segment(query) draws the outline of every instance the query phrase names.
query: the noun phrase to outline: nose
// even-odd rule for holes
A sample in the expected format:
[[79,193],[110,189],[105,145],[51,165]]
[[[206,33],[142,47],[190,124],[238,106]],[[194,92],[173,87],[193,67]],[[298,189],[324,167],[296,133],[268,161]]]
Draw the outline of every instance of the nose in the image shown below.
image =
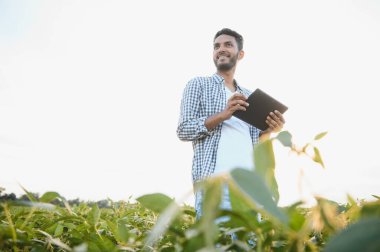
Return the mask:
[[226,49],[223,45],[219,47],[216,52],[218,53],[216,54],[220,54],[226,52],[225,48]]

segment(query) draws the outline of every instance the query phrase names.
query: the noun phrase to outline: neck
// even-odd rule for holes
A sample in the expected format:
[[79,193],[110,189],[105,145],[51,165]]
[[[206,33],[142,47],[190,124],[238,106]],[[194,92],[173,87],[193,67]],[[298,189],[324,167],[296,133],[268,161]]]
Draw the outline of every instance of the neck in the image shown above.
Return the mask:
[[217,74],[224,78],[224,82],[226,87],[227,87],[231,90],[235,90],[234,78],[234,74],[235,70],[233,67],[233,69],[226,71],[217,71]]

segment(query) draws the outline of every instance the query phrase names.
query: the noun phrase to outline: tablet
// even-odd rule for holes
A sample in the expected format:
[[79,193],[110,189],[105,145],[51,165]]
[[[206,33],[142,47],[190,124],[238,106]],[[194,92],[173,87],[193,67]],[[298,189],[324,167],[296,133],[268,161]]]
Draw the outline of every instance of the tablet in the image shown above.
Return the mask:
[[265,121],[270,112],[277,110],[282,114],[288,110],[288,107],[283,104],[260,89],[256,89],[246,100],[249,104],[246,111],[238,110],[233,113],[233,117],[234,116],[250,124],[263,131],[269,127]]

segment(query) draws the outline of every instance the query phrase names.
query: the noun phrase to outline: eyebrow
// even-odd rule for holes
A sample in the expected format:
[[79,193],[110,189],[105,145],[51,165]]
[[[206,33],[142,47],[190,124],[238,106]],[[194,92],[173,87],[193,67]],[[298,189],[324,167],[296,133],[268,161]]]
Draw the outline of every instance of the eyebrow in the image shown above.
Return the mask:
[[[229,43],[233,44],[232,40],[227,41],[223,42],[223,44]],[[217,42],[215,43],[213,44],[215,45],[219,45],[222,43]]]

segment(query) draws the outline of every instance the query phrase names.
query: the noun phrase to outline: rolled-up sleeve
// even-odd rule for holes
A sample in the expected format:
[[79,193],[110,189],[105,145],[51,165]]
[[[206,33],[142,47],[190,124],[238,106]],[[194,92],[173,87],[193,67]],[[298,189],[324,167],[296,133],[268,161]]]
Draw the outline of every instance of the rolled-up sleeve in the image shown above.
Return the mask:
[[177,129],[177,135],[180,140],[185,141],[192,141],[200,139],[210,134],[205,125],[205,121],[207,118],[207,116],[202,116],[201,109],[201,104],[202,86],[200,81],[195,78],[188,82],[184,90],[181,102],[180,112],[180,116]]
[[252,141],[253,146],[254,145],[259,143],[259,139],[261,130],[253,126],[250,126],[250,133]]

